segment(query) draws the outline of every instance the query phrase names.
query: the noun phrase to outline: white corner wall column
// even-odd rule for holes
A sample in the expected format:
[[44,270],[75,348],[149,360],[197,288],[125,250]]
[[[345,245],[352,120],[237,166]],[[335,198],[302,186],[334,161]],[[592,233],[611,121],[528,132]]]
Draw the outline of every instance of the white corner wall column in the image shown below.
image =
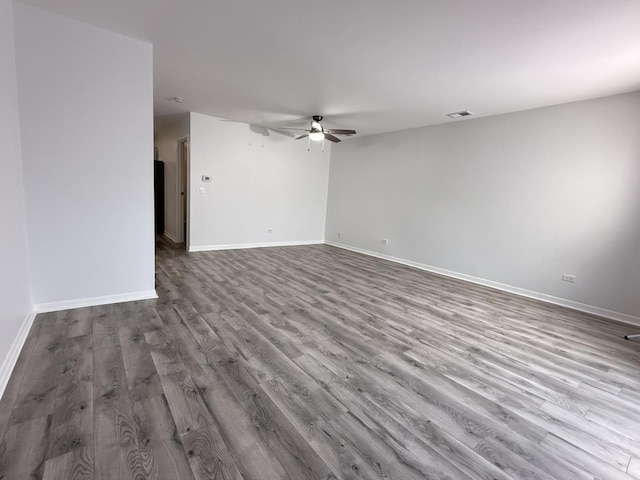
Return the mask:
[[0,161],[2,172],[0,176],[0,223],[3,227],[0,240],[0,397],[4,391],[34,317],[32,313],[32,304],[29,273],[29,257],[27,245],[27,232],[20,130],[14,42],[13,3],[9,0],[0,0]]
[[147,298],[154,293],[154,265],[152,45],[22,4],[16,3],[14,7],[17,76],[19,88],[19,103],[32,294],[38,310],[61,307],[70,308],[120,299]]

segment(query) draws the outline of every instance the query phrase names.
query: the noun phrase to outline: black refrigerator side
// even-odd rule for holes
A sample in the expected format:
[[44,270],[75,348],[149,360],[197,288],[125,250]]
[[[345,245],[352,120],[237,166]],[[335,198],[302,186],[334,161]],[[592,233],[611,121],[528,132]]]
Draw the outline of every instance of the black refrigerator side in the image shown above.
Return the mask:
[[156,234],[163,234],[165,229],[164,220],[164,184],[165,186],[164,177],[164,161],[154,160],[154,199],[155,221],[155,230]]

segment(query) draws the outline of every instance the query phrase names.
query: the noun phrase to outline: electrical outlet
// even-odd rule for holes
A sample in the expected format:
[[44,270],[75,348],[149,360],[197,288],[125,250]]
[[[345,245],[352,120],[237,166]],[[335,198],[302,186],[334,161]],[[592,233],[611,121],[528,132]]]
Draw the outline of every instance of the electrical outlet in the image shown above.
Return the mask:
[[389,244],[389,240],[384,238],[381,241],[382,244]]
[[562,276],[562,281],[573,283],[575,283],[576,279],[576,275],[564,274]]

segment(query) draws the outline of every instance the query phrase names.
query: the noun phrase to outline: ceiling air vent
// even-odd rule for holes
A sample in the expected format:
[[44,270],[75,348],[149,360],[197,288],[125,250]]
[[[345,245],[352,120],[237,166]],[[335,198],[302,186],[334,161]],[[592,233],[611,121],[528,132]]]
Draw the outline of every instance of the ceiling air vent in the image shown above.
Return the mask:
[[455,119],[474,115],[474,113],[470,111],[466,110],[465,111],[461,111],[447,114],[448,117],[453,118]]

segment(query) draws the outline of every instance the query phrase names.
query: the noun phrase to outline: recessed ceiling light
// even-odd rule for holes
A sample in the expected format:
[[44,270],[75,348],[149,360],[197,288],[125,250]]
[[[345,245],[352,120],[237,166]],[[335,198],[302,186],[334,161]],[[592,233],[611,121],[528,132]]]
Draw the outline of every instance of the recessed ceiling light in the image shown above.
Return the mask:
[[453,118],[460,118],[474,115],[474,113],[470,111],[466,110],[464,111],[455,112],[447,114],[448,117]]

